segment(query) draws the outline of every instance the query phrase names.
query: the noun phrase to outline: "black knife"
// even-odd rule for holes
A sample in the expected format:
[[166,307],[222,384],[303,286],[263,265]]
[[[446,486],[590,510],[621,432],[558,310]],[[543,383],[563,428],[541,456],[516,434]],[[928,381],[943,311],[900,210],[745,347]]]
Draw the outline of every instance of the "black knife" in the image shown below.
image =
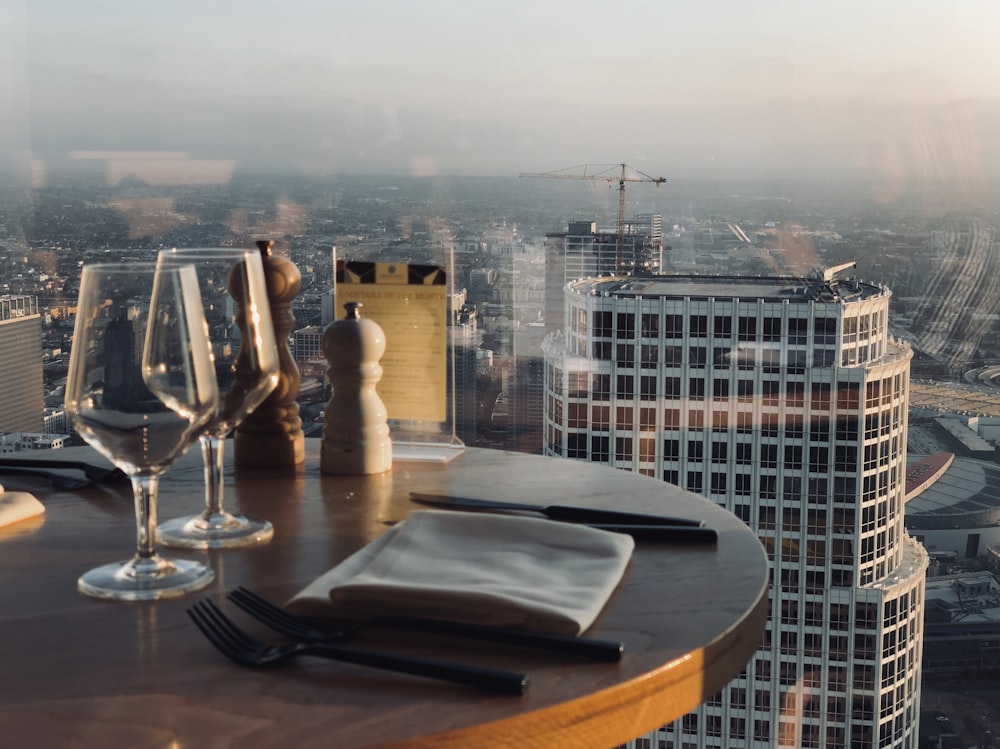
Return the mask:
[[704,527],[669,525],[641,524],[637,525],[586,523],[586,527],[628,534],[637,540],[657,542],[684,543],[717,543],[718,535],[715,529]]
[[551,519],[572,522],[594,524],[632,526],[646,525],[701,528],[705,525],[704,521],[676,517],[561,505],[540,505],[499,501],[430,493],[410,492],[413,501],[423,504],[446,507],[477,509],[499,511],[528,511],[540,513]]

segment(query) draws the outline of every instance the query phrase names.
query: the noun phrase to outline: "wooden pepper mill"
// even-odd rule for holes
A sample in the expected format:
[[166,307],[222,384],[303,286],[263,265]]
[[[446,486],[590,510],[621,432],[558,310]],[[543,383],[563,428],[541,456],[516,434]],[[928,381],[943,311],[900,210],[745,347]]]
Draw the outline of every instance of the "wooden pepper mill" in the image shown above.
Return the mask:
[[385,350],[385,334],[374,320],[360,318],[361,302],[348,302],[344,304],[347,316],[332,323],[323,331],[322,350],[328,362],[327,374],[333,389],[333,394],[325,410],[323,438],[321,445],[321,472],[331,474],[375,474],[389,471],[392,466],[392,447],[387,420],[387,410],[375,388],[383,372],[379,362]]
[[264,402],[237,427],[234,437],[234,462],[236,466],[273,468],[278,467],[293,467],[304,462],[305,454],[302,424],[296,399],[300,388],[300,373],[288,346],[288,338],[295,321],[290,305],[301,289],[301,276],[297,267],[290,260],[272,254],[273,241],[256,241],[257,247],[261,252],[278,352],[280,373],[277,386]]

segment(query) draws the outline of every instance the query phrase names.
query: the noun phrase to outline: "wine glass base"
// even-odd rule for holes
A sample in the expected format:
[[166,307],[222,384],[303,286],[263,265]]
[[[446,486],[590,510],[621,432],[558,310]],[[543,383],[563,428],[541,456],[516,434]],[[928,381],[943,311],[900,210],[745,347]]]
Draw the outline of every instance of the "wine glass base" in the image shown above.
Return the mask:
[[122,563],[114,563],[101,566],[84,573],[78,580],[78,590],[85,595],[101,599],[131,601],[153,600],[180,596],[205,587],[213,581],[215,576],[213,570],[200,562],[187,560],[167,560],[155,555],[149,559],[135,559]]
[[170,520],[159,525],[156,530],[156,536],[158,543],[171,547],[201,549],[211,549],[255,546],[267,543],[273,536],[274,530],[272,524],[265,520],[224,512],[206,517],[204,514]]

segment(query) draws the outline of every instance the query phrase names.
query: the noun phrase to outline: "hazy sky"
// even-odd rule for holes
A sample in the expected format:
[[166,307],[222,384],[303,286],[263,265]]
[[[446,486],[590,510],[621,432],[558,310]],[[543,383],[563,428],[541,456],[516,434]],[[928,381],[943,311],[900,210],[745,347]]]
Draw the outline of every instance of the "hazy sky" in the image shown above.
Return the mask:
[[1000,3],[990,0],[841,1],[607,0],[477,2],[473,0],[351,0],[174,0],[163,4],[130,0],[0,0],[0,96],[12,105],[0,131],[0,160],[14,152],[45,161],[83,152],[176,152],[197,159],[333,170],[459,174],[508,174],[559,169],[590,162],[628,163],[656,176],[887,176],[892,180],[1000,177],[1000,44]]

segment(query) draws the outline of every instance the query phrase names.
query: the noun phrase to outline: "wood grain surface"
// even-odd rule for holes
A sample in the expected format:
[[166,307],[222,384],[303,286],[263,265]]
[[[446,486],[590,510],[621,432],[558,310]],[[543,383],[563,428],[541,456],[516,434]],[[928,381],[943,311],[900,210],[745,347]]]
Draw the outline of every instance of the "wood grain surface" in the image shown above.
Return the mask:
[[[547,749],[608,749],[675,719],[711,696],[742,669],[760,641],[766,616],[767,561],[758,539],[743,523],[707,500],[656,480],[596,465],[473,448],[448,464],[396,462],[391,473],[364,477],[329,476],[319,473],[319,440],[306,440],[306,462],[290,470],[241,468],[227,470],[227,507],[269,518],[277,529],[272,543],[258,548],[202,553],[164,549],[168,556],[206,558],[218,575],[210,589],[178,599],[149,603],[113,603],[89,599],[76,592],[76,578],[90,567],[128,557],[134,547],[134,512],[127,482],[62,493],[51,489],[44,479],[3,477],[8,490],[31,490],[47,507],[45,516],[0,531],[0,745],[14,746],[103,747],[407,747],[537,747]],[[418,507],[407,499],[410,491],[442,492],[495,499],[569,503],[703,518],[721,534],[718,546],[638,543],[629,570],[589,635],[623,640],[626,650],[620,663],[589,662],[581,658],[426,634],[373,631],[356,642],[367,647],[439,657],[527,672],[532,683],[523,697],[500,696],[435,681],[310,658],[271,670],[247,670],[222,658],[194,628],[184,610],[196,599],[211,597],[252,633],[273,636],[225,601],[225,592],[241,584],[280,602]],[[200,455],[192,450],[161,481],[159,516],[163,520],[197,510],[203,501]],[[100,461],[88,448],[71,448],[64,455]]]

